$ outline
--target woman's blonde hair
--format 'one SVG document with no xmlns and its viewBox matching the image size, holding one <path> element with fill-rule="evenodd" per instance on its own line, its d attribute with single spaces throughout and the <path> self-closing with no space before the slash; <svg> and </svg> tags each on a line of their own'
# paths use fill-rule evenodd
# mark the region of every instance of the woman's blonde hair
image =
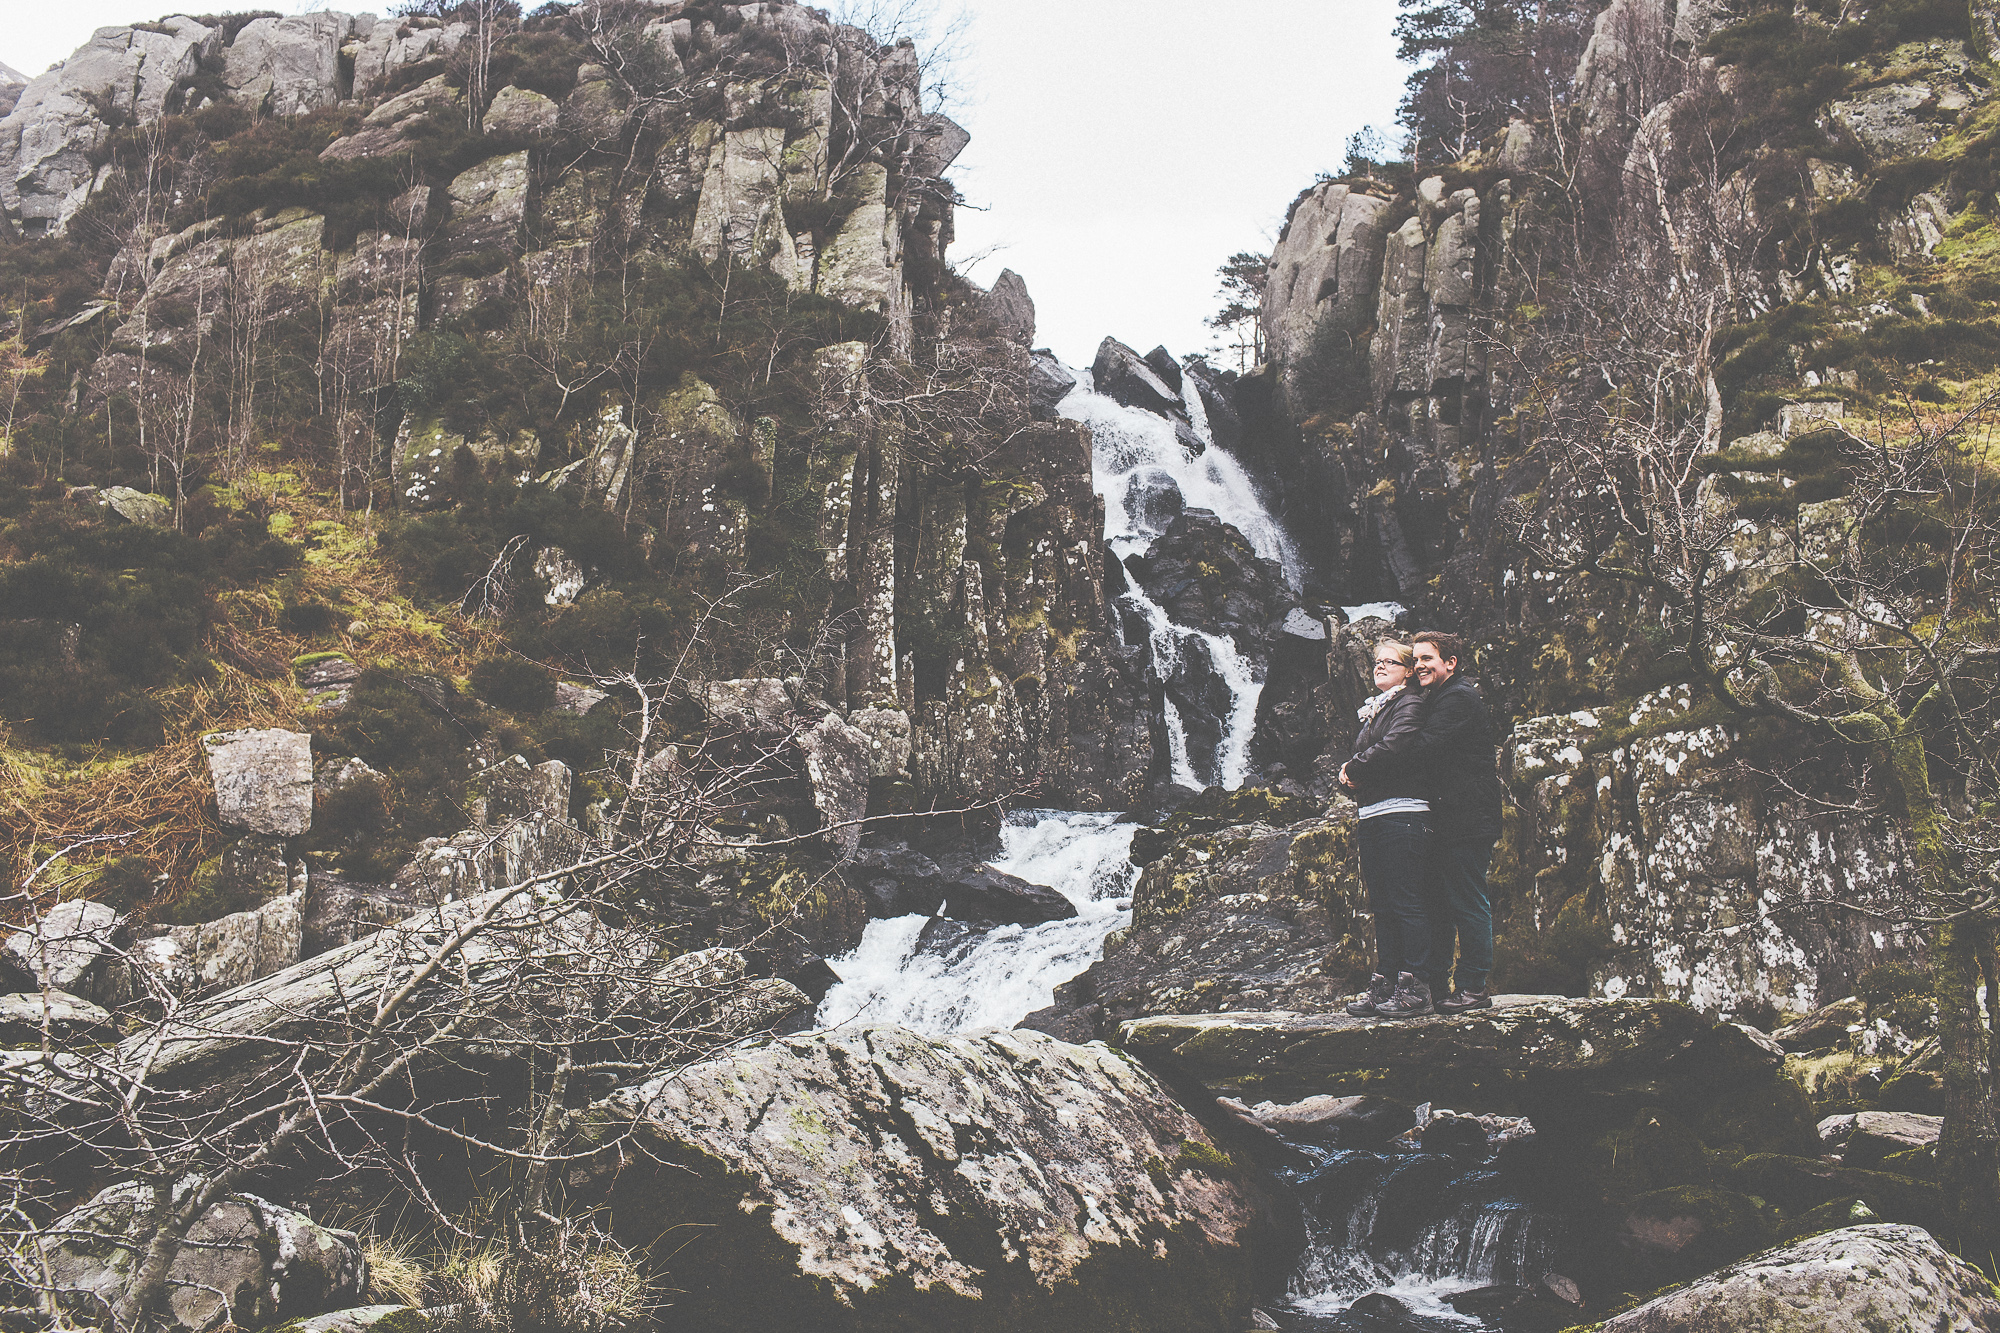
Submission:
<svg viewBox="0 0 2000 1333">
<path fill-rule="evenodd" d="M 1385 649 L 1390 650 L 1399 664 L 1406 668 L 1413 667 L 1414 651 L 1412 645 L 1400 641 L 1385 639 L 1377 643 L 1374 648 L 1375 660 L 1379 660 L 1381 652 Z"/>
</svg>

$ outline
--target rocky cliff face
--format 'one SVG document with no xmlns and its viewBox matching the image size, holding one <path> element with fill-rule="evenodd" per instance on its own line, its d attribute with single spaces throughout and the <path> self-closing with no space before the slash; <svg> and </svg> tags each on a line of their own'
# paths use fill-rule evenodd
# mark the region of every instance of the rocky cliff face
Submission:
<svg viewBox="0 0 2000 1333">
<path fill-rule="evenodd" d="M 1767 35 L 1740 5 L 1617 2 L 1600 13 L 1569 89 L 1575 139 L 1552 142 L 1548 125 L 1519 120 L 1469 158 L 1403 185 L 1367 175 L 1320 182 L 1299 196 L 1271 257 L 1262 310 L 1271 363 L 1239 387 L 1247 418 L 1271 444 L 1292 526 L 1338 601 L 1393 599 L 1414 608 L 1412 620 L 1473 635 L 1483 690 L 1511 721 L 1509 828 L 1495 870 L 1520 934 L 1595 954 L 1591 983 L 1609 994 L 1661 992 L 1722 1011 L 1766 993 L 1803 1006 L 1843 995 L 1870 965 L 1911 956 L 1912 938 L 1829 901 L 1886 911 L 1910 888 L 1908 858 L 1889 819 L 1819 812 L 1816 798 L 1842 803 L 1840 777 L 1815 797 L 1775 782 L 1769 736 L 1753 738 L 1650 675 L 1665 607 L 1602 579 L 1535 568 L 1528 549 L 1547 477 L 1519 423 L 1528 374 L 1512 346 L 1549 217 L 1547 203 L 1562 171 L 1600 172 L 1601 187 L 1654 208 L 1652 178 L 1703 104 L 1733 105 L 1738 134 L 1784 144 L 1801 166 L 1791 187 L 1759 175 L 1754 151 L 1721 188 L 1749 198 L 1771 247 L 1740 278 L 1755 291 L 1720 372 L 1726 416 L 1715 495 L 1792 494 L 1777 507 L 1744 501 L 1728 562 L 1777 570 L 1835 516 L 1804 453 L 1848 402 L 1866 405 L 1889 325 L 1919 317 L 1868 305 L 1861 292 L 1896 271 L 1906 283 L 1955 282 L 1965 270 L 1949 235 L 1985 235 L 1972 187 L 1992 88 L 1975 58 L 1984 19 L 1896 27 L 1860 11 Z M 1825 55 L 1822 76 L 1810 122 L 1771 109 L 1775 42 Z M 1663 78 L 1664 61 L 1692 71 L 1693 84 Z M 1854 341 L 1836 349 L 1825 331 L 1837 320 Z M 1734 596 L 1756 597 L 1767 575 L 1745 580 Z"/>
<path fill-rule="evenodd" d="M 870 778 L 890 805 L 984 800 L 1020 790 L 1061 805 L 1127 805 L 1146 767 L 1106 629 L 1101 503 L 1091 492 L 1088 430 L 1024 419 L 1034 305 L 1018 275 L 981 294 L 945 272 L 954 193 L 943 175 L 967 140 L 959 126 L 922 108 L 916 55 L 792 3 L 661 5 L 599 41 L 554 18 L 530 21 L 484 62 L 467 21 L 340 14 L 103 29 L 69 61 L 30 82 L 0 127 L 0 212 L 19 235 L 60 237 L 88 205 L 123 235 L 89 316 L 105 335 L 86 355 L 81 409 L 150 423 L 181 412 L 203 366 L 310 336 L 353 488 L 386 474 L 405 513 L 453 510 L 467 474 L 542 484 L 647 529 L 654 565 L 698 571 L 712 588 L 768 567 L 769 533 L 817 546 L 841 644 L 823 692 L 869 740 Z M 713 274 L 724 313 L 734 272 L 756 303 L 822 297 L 874 324 L 817 352 L 786 404 L 747 410 L 744 384 L 714 384 L 690 372 L 661 386 L 583 379 L 597 409 L 550 425 L 491 410 L 514 389 L 496 385 L 458 410 L 413 391 L 408 351 L 435 337 L 530 357 L 557 377 L 593 283 L 622 264 Z M 325 174 L 326 186 L 275 186 L 271 175 L 211 188 L 230 134 L 293 136 L 317 146 L 318 166 L 296 156 L 277 170 Z M 181 144 L 179 202 L 155 207 L 131 151 L 133 128 L 164 123 Z M 576 566 L 561 606 L 603 580 Z M 799 355 L 780 333 L 758 369 Z M 568 567 L 550 546 L 532 553 L 539 571 Z"/>
</svg>

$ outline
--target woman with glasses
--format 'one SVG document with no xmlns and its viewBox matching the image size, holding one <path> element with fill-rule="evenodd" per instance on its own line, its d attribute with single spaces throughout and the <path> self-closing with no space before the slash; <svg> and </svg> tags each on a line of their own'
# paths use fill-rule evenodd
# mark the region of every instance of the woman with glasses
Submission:
<svg viewBox="0 0 2000 1333">
<path fill-rule="evenodd" d="M 1369 991 L 1345 1006 L 1352 1015 L 1401 1018 L 1434 1012 L 1427 982 L 1431 934 L 1422 891 L 1430 829 L 1430 808 L 1425 796 L 1422 771 L 1411 751 L 1422 726 L 1423 699 L 1414 679 L 1414 652 L 1409 644 L 1385 640 L 1374 649 L 1373 683 L 1378 693 L 1358 710 L 1361 723 L 1354 754 L 1340 770 L 1339 781 L 1360 807 L 1357 837 L 1362 871 L 1375 930 L 1378 958 Z"/>
</svg>

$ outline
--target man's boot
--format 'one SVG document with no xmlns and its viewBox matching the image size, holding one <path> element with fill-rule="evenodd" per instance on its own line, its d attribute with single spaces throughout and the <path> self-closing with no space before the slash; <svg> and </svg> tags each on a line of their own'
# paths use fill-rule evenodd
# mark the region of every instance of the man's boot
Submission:
<svg viewBox="0 0 2000 1333">
<path fill-rule="evenodd" d="M 1394 982 L 1382 974 L 1373 974 L 1368 991 L 1346 1005 L 1346 1013 L 1359 1017 L 1376 1016 L 1379 1006 L 1391 999 L 1395 992 Z"/>
<path fill-rule="evenodd" d="M 1400 973 L 1395 994 L 1388 1000 L 1376 1007 L 1376 1017 L 1399 1019 L 1435 1013 L 1428 984 L 1414 974 Z"/>
<path fill-rule="evenodd" d="M 1488 1009 L 1492 1008 L 1492 1000 L 1488 991 L 1460 991 L 1437 1000 L 1435 1006 L 1437 1013 L 1454 1014 L 1473 1010 Z"/>
</svg>

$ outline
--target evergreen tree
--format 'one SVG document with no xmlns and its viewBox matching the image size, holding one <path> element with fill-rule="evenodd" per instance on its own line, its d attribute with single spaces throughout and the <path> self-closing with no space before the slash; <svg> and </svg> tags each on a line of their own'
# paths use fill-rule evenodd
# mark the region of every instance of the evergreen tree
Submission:
<svg viewBox="0 0 2000 1333">
<path fill-rule="evenodd" d="M 1402 11 L 1394 28 L 1400 58 L 1415 65 L 1400 111 L 1414 162 L 1435 163 L 1463 157 L 1514 116 L 1546 116 L 1558 108 L 1568 95 L 1568 83 L 1589 33 L 1596 7 L 1590 0 L 1398 0 Z"/>
</svg>

